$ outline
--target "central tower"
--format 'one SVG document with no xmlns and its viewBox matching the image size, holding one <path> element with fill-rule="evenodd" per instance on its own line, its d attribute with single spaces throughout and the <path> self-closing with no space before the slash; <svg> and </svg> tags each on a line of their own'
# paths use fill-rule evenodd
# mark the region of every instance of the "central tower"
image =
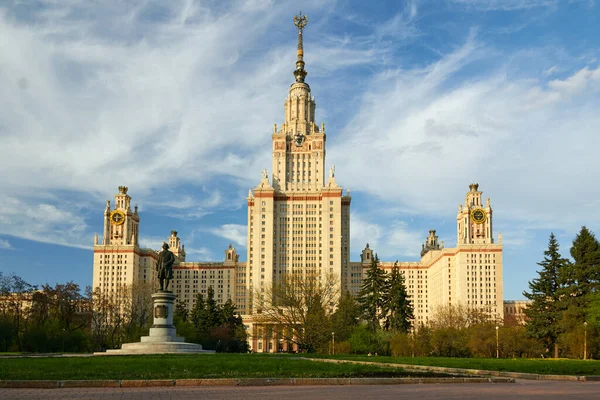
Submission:
<svg viewBox="0 0 600 400">
<path fill-rule="evenodd" d="M 342 187 L 336 183 L 334 166 L 330 168 L 327 179 L 325 175 L 325 143 L 326 139 L 324 123 L 319 127 L 315 122 L 316 103 L 309 86 L 305 81 L 306 75 L 303 44 L 303 30 L 309 20 L 305 15 L 294 16 L 294 24 L 298 30 L 297 58 L 294 73 L 295 79 L 284 102 L 284 122 L 279 129 L 275 124 L 272 136 L 272 180 L 269 180 L 268 171 L 263 169 L 261 182 L 248 195 L 248 265 L 246 279 L 248 302 L 244 307 L 248 314 L 260 314 L 261 310 L 252 306 L 252 299 L 269 290 L 285 276 L 292 274 L 303 279 L 327 279 L 332 276 L 339 282 L 342 292 L 346 290 L 348 278 L 350 194 L 343 196 Z"/>
<path fill-rule="evenodd" d="M 304 81 L 308 71 L 304 70 L 303 29 L 306 25 L 308 20 L 306 16 L 301 15 L 294 18 L 294 23 L 298 30 L 298 43 L 296 67 L 294 72 L 295 80 L 284 103 L 284 122 L 279 130 L 275 124 L 272 137 L 273 145 L 272 169 L 273 173 L 273 187 L 278 190 L 289 191 L 315 191 L 324 184 L 325 139 L 324 124 L 319 128 L 315 122 L 315 112 L 316 104 L 309 85 Z"/>
</svg>

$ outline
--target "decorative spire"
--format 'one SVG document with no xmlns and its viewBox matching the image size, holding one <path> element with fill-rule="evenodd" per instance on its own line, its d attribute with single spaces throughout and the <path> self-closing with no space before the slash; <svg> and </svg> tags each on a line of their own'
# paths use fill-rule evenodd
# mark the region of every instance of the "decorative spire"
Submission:
<svg viewBox="0 0 600 400">
<path fill-rule="evenodd" d="M 306 15 L 302 15 L 301 10 L 298 16 L 294 16 L 294 24 L 298 29 L 298 46 L 297 53 L 296 70 L 294 71 L 294 75 L 296 79 L 296 82 L 303 83 L 307 73 L 304 69 L 305 64 L 303 60 L 303 37 L 302 30 L 307 25 L 308 19 Z"/>
</svg>

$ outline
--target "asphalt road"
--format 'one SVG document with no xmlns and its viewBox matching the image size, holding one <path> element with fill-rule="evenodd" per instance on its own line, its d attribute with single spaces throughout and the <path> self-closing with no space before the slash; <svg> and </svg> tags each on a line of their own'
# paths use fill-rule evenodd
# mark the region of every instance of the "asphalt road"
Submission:
<svg viewBox="0 0 600 400">
<path fill-rule="evenodd" d="M 44 389 L 0 389 L 0 399 L 40 399 L 45 400 L 98 399 L 106 400 L 117 399 L 212 399 L 252 399 L 265 400 L 272 399 L 301 400 L 322 399 L 366 400 L 374 398 L 378 400 L 389 399 L 428 399 L 541 399 L 545 400 L 600 399 L 600 382 L 525 381 L 519 380 L 515 383 L 421 384 L 362 386 L 284 386 L 262 387 L 190 387 L 116 388 Z"/>
</svg>

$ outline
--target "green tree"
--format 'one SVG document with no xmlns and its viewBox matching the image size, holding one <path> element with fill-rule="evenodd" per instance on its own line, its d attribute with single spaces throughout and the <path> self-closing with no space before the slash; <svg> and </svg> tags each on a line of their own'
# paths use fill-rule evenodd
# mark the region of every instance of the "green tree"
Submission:
<svg viewBox="0 0 600 400">
<path fill-rule="evenodd" d="M 351 293 L 348 291 L 341 296 L 338 307 L 332 316 L 332 331 L 335 332 L 335 338 L 340 341 L 347 340 L 350 336 L 355 328 L 358 324 L 361 313 L 360 309 Z"/>
<path fill-rule="evenodd" d="M 214 298 L 214 289 L 210 285 L 207 290 L 207 296 L 205 304 L 205 316 L 207 325 L 209 329 L 214 327 L 219 324 L 220 313 L 218 304 Z"/>
<path fill-rule="evenodd" d="M 206 304 L 203 295 L 199 292 L 196 297 L 196 301 L 191 313 L 191 321 L 194 327 L 198 333 L 208 331 L 209 327 L 207 320 L 206 311 Z"/>
<path fill-rule="evenodd" d="M 573 263 L 565 270 L 564 277 L 566 289 L 565 294 L 579 307 L 585 307 L 587 301 L 586 296 L 590 293 L 595 292 L 600 290 L 600 244 L 591 231 L 583 226 L 573 241 L 570 253 L 573 259 Z"/>
<path fill-rule="evenodd" d="M 558 339 L 560 332 L 559 320 L 562 306 L 561 301 L 561 276 L 568 264 L 568 261 L 562 257 L 559 251 L 559 244 L 552 232 L 549 239 L 548 249 L 544 251 L 544 259 L 537 264 L 542 268 L 538 273 L 538 277 L 533 279 L 529 283 L 530 292 L 523 291 L 523 295 L 532 302 L 524 311 L 528 319 L 526 327 L 527 334 L 543 343 L 548 348 L 554 348 L 555 357 L 558 357 Z"/>
<path fill-rule="evenodd" d="M 181 300 L 178 300 L 175 306 L 174 315 L 175 318 L 179 318 L 182 322 L 187 322 L 189 317 L 190 313 L 186 306 L 185 302 Z"/>
<path fill-rule="evenodd" d="M 381 313 L 385 306 L 386 274 L 379 266 L 379 259 L 377 254 L 375 254 L 362 285 L 358 295 L 358 302 L 360 306 L 363 317 L 367 322 L 368 327 L 373 333 L 381 327 L 379 321 Z"/>
<path fill-rule="evenodd" d="M 222 306 L 217 306 L 218 320 L 217 325 L 211 328 L 210 335 L 212 342 L 216 342 L 216 349 L 220 352 L 240 352 L 244 353 L 248 351 L 249 347 L 247 341 L 246 330 L 241 317 L 236 312 L 236 308 L 232 300 L 228 299 Z"/>
<path fill-rule="evenodd" d="M 228 324 L 235 323 L 236 319 L 236 308 L 232 300 L 228 299 L 220 308 L 218 314 L 218 324 Z"/>
<path fill-rule="evenodd" d="M 411 320 L 414 319 L 413 307 L 406 289 L 404 275 L 400 272 L 396 261 L 390 275 L 384 295 L 383 308 L 382 312 L 384 319 L 384 329 L 396 332 L 406 333 L 410 331 L 412 325 Z"/>
</svg>

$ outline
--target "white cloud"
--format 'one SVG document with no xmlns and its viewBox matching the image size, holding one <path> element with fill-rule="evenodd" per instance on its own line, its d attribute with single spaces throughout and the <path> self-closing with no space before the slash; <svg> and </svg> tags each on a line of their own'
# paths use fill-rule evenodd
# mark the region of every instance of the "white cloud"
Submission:
<svg viewBox="0 0 600 400">
<path fill-rule="evenodd" d="M 481 11 L 494 11 L 498 10 L 509 11 L 545 7 L 557 7 L 557 0 L 450 0 L 451 2 Z"/>
<path fill-rule="evenodd" d="M 222 237 L 229 240 L 234 244 L 245 249 L 247 245 L 247 226 L 239 224 L 225 224 L 216 228 L 207 230 L 211 233 L 217 236 Z"/>
<path fill-rule="evenodd" d="M 575 230 L 585 220 L 600 224 L 600 216 L 587 199 L 599 197 L 600 187 L 595 184 L 599 161 L 592 149 L 600 145 L 600 139 L 592 127 L 600 125 L 595 83 L 600 69 L 583 69 L 562 80 L 544 86 L 542 76 L 532 79 L 513 78 L 502 65 L 473 74 L 473 63 L 483 59 L 490 60 L 497 56 L 472 37 L 463 46 L 444 56 L 437 62 L 422 68 L 403 71 L 386 71 L 375 75 L 354 116 L 342 130 L 345 139 L 329 149 L 328 158 L 335 161 L 339 184 L 351 183 L 353 189 L 381 198 L 391 207 L 409 209 L 420 215 L 442 216 L 453 215 L 470 182 L 479 182 L 485 196 L 492 196 L 492 206 L 504 212 L 497 216 L 508 223 L 524 222 L 533 228 L 553 225 Z M 585 196 L 572 196 L 576 187 L 585 190 Z M 468 69 L 469 79 L 462 76 Z M 570 210 L 566 214 L 555 210 Z"/>
<path fill-rule="evenodd" d="M 146 248 L 151 249 L 156 251 L 160 251 L 162 247 L 163 243 L 167 242 L 167 237 L 149 236 L 141 234 L 138 240 L 141 248 Z"/>
<path fill-rule="evenodd" d="M 418 256 L 422 240 L 426 235 L 422 232 L 418 232 L 410 229 L 406 221 L 394 220 L 387 224 L 380 224 L 372 222 L 374 218 L 354 212 L 351 215 L 351 247 L 354 253 L 359 253 L 364 249 L 367 243 L 377 253 L 381 255 L 381 260 L 388 260 L 398 257 L 414 257 Z"/>
<path fill-rule="evenodd" d="M 195 248 L 187 248 L 185 249 L 186 253 L 186 260 L 194 261 L 195 260 L 201 260 L 206 261 L 215 260 L 212 250 L 205 247 Z"/>
<path fill-rule="evenodd" d="M 544 71 L 544 75 L 549 76 L 556 73 L 558 70 L 559 69 L 555 66 L 553 66 Z"/>
<path fill-rule="evenodd" d="M 554 80 L 549 82 L 548 86 L 556 91 L 565 92 L 569 94 L 577 94 L 584 90 L 589 86 L 597 85 L 600 81 L 600 66 L 594 70 L 591 70 L 586 67 L 564 80 Z"/>
<path fill-rule="evenodd" d="M 0 249 L 7 250 L 13 249 L 11 244 L 8 240 L 0 239 Z"/>
<path fill-rule="evenodd" d="M 69 201 L 65 201 L 61 204 L 49 204 L 47 198 L 44 202 L 34 198 L 24 198 L 18 199 L 11 196 L 0 196 L 0 233 L 46 243 L 52 243 L 72 247 L 88 249 L 92 247 L 92 237 L 86 237 L 87 224 L 84 219 L 79 213 L 79 209 Z"/>
</svg>

